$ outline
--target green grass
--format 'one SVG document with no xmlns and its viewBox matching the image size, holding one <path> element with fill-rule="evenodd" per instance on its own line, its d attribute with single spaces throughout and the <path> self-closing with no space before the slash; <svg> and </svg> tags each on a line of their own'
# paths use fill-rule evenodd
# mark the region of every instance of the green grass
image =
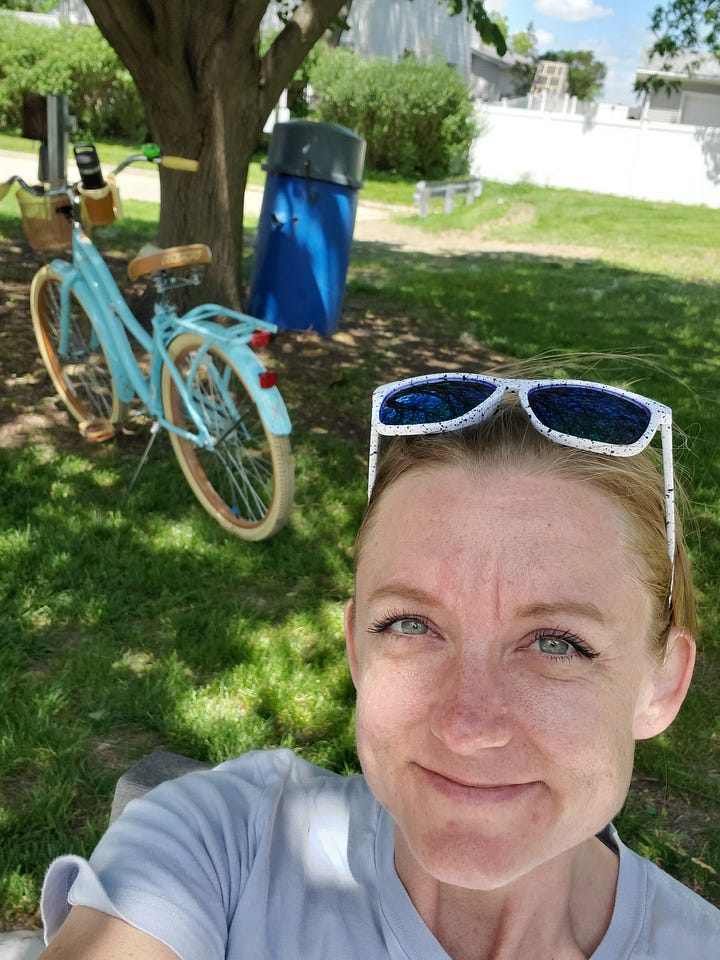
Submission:
<svg viewBox="0 0 720 960">
<path fill-rule="evenodd" d="M 521 244 L 536 243 L 583 247 L 583 256 L 597 256 L 602 262 L 632 267 L 642 274 L 656 270 L 699 280 L 720 280 L 720 258 L 716 255 L 720 244 L 720 211 L 705 207 L 689 207 L 678 204 L 653 202 L 522 184 L 513 185 L 485 182 L 482 196 L 469 206 L 460 197 L 451 216 L 442 214 L 442 201 L 434 201 L 428 218 L 413 217 L 410 221 L 430 231 L 444 231 L 449 228 L 476 232 L 487 242 Z"/>
<path fill-rule="evenodd" d="M 88 853 L 105 827 L 114 782 L 129 762 L 158 745 L 214 762 L 251 747 L 285 745 L 337 770 L 353 769 L 352 689 L 344 662 L 341 606 L 352 589 L 351 550 L 364 499 L 367 403 L 374 383 L 452 362 L 476 369 L 486 357 L 550 355 L 554 372 L 587 372 L 579 353 L 597 354 L 595 376 L 633 385 L 671 405 L 687 440 L 677 440 L 678 456 L 695 517 L 689 533 L 701 593 L 702 653 L 691 695 L 671 731 L 638 751 L 637 781 L 620 822 L 625 839 L 720 905 L 720 851 L 720 602 L 716 572 L 720 567 L 720 511 L 719 212 L 530 187 L 487 184 L 483 198 L 449 217 L 429 217 L 421 229 L 458 231 L 457 236 L 521 249 L 453 255 L 404 253 L 385 244 L 355 244 L 348 283 L 347 308 L 338 336 L 319 345 L 287 334 L 274 349 L 293 423 L 298 486 L 291 526 L 270 541 L 252 545 L 230 539 L 196 506 L 164 439 L 160 439 L 132 494 L 127 488 L 145 442 L 142 433 L 99 447 L 70 444 L 71 426 L 53 428 L 45 442 L 0 448 L 0 693 L 5 706 L 0 724 L 0 924 L 32 921 L 42 872 L 52 857 L 67 850 Z M 152 204 L 126 203 L 127 219 L 98 237 L 105 249 L 136 249 L 154 228 L 158 209 Z M 33 271 L 0 262 L 0 275 L 22 300 Z M 0 235 L 21 238 L 15 200 L 0 203 Z M 28 368 L 12 371 L 20 377 L 43 378 L 35 354 Z M 412 184 L 383 184 L 395 203 Z M 39 411 L 54 411 L 49 386 Z M 10 347 L 0 317 L 0 350 Z M 573 243 L 585 248 L 583 257 L 564 248 Z"/>
</svg>

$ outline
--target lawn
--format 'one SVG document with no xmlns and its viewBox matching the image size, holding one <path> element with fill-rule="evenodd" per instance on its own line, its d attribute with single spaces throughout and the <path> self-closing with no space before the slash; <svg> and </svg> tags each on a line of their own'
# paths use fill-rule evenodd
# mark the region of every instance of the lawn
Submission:
<svg viewBox="0 0 720 960">
<path fill-rule="evenodd" d="M 419 237 L 477 238 L 479 253 L 407 252 L 382 241 L 354 245 L 343 322 L 329 340 L 285 331 L 273 351 L 293 425 L 298 487 L 291 525 L 270 541 L 249 545 L 225 536 L 192 500 L 165 440 L 160 440 L 132 492 L 127 489 L 147 436 L 139 426 L 107 446 L 84 446 L 55 404 L 28 330 L 27 287 L 34 268 L 10 197 L 0 205 L 0 374 L 8 389 L 0 408 L 0 691 L 6 708 L 0 721 L 0 924 L 11 926 L 35 922 L 39 881 L 50 858 L 68 850 L 87 854 L 105 827 L 115 780 L 129 763 L 157 745 L 215 762 L 252 747 L 286 745 L 341 772 L 357 768 L 352 733 L 353 691 L 344 662 L 341 607 L 352 589 L 352 539 L 363 507 L 369 395 L 376 382 L 443 366 L 481 369 L 507 358 L 546 355 L 545 369 L 626 383 L 673 406 L 680 430 L 675 446 L 692 513 L 688 526 L 701 594 L 702 652 L 691 696 L 670 732 L 639 749 L 634 786 L 619 825 L 630 843 L 720 905 L 720 614 L 716 572 L 720 565 L 719 289 L 720 211 L 487 183 L 483 199 L 451 216 L 408 221 Z M 157 211 L 151 204 L 128 204 L 128 220 L 100 240 L 118 263 L 152 232 Z M 29 441 L 5 428 L 35 412 L 48 422 Z M 409 204 L 413 185 L 382 183 L 384 199 Z"/>
</svg>

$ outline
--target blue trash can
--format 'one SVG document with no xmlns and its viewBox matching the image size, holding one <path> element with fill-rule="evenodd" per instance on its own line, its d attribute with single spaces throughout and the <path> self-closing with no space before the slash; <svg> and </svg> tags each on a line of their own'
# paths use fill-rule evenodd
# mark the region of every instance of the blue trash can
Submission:
<svg viewBox="0 0 720 960">
<path fill-rule="evenodd" d="M 365 140 L 342 126 L 303 120 L 291 120 L 274 126 L 265 167 L 267 175 L 255 246 L 255 264 L 248 306 L 249 313 L 286 329 L 312 329 L 325 336 L 335 332 L 340 317 L 365 154 Z"/>
</svg>

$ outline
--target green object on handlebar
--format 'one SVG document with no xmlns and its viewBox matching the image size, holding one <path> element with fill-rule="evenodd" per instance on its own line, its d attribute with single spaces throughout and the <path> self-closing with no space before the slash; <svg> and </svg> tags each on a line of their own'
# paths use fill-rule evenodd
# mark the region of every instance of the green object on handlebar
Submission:
<svg viewBox="0 0 720 960">
<path fill-rule="evenodd" d="M 161 151 L 158 145 L 154 143 L 146 143 L 142 145 L 141 149 L 143 153 L 148 160 L 159 158 L 161 155 Z"/>
</svg>

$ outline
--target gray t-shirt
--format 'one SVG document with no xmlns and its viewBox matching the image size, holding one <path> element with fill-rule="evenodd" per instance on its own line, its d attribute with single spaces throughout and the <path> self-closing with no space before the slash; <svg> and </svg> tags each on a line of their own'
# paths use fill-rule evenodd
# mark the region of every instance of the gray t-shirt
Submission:
<svg viewBox="0 0 720 960">
<path fill-rule="evenodd" d="M 296 960 L 314 958 L 341 960 L 449 960 L 418 914 L 394 869 L 393 821 L 372 795 L 362 776 L 341 777 L 305 762 L 287 750 L 251 752 L 209 771 L 193 773 L 162 785 L 127 807 L 103 838 L 88 862 L 76 856 L 61 857 L 50 866 L 43 889 L 42 910 L 47 942 L 55 935 L 72 905 L 82 904 L 121 918 L 165 943 L 184 960 Z M 622 844 L 611 826 L 604 838 L 619 853 L 620 863 L 616 902 L 609 930 L 591 960 L 718 960 L 720 956 L 720 911 Z"/>
</svg>

